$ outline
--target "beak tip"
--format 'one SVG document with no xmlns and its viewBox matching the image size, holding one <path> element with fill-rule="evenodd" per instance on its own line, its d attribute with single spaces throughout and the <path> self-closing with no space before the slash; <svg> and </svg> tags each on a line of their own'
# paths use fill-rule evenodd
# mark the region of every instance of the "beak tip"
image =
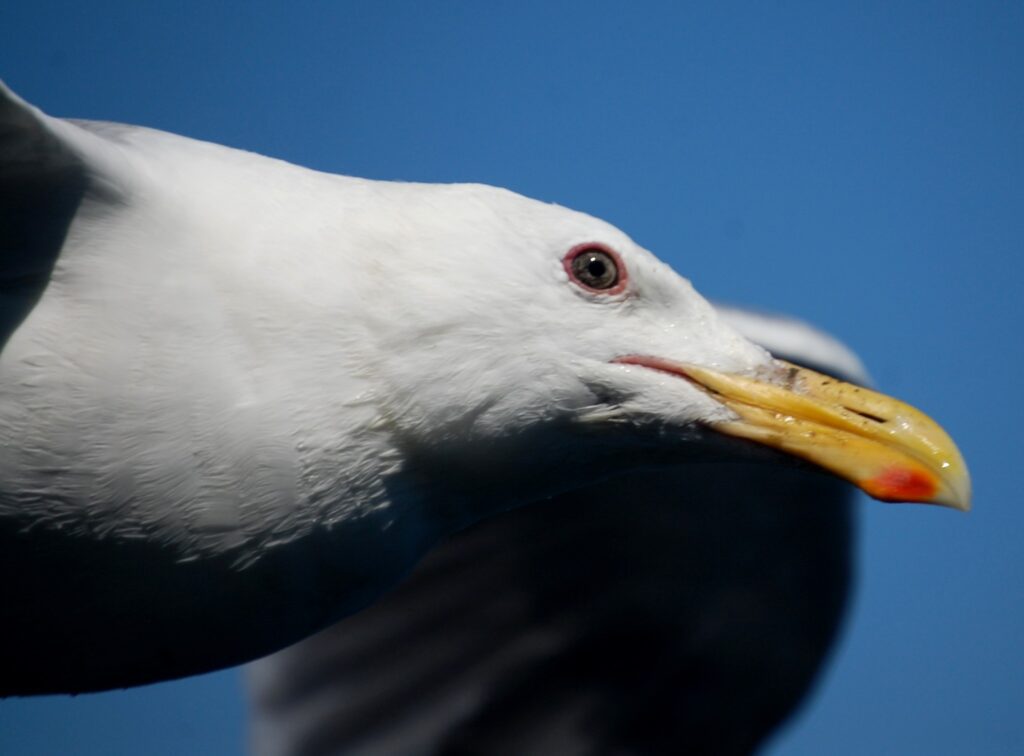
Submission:
<svg viewBox="0 0 1024 756">
<path fill-rule="evenodd" d="M 942 507 L 956 510 L 960 512 L 966 513 L 971 511 L 972 505 L 970 498 L 955 494 L 945 493 L 926 500 L 922 500 L 921 503 L 937 505 Z"/>
<path fill-rule="evenodd" d="M 966 513 L 972 510 L 972 482 L 968 471 L 962 458 L 957 451 L 955 460 L 951 461 L 950 466 L 946 467 L 949 472 L 943 476 L 941 488 L 934 499 L 934 503 Z"/>
<path fill-rule="evenodd" d="M 970 512 L 972 508 L 972 495 L 970 481 L 966 480 L 957 486 L 952 486 L 945 496 L 936 499 L 936 503 L 945 506 L 952 508 L 965 513 Z"/>
</svg>

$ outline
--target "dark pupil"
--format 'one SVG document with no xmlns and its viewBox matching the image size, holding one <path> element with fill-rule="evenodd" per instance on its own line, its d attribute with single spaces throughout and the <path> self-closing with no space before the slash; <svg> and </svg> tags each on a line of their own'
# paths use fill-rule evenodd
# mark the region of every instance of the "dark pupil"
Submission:
<svg viewBox="0 0 1024 756">
<path fill-rule="evenodd" d="M 606 289 L 614 286 L 618 278 L 618 273 L 615 265 L 605 253 L 596 250 L 582 253 L 576 258 L 573 264 L 576 275 L 582 283 L 592 288 L 599 289 Z"/>
</svg>

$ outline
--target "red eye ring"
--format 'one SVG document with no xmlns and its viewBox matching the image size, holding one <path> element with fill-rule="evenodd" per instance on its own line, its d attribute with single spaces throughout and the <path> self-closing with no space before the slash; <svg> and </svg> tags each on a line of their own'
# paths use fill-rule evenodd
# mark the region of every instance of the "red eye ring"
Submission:
<svg viewBox="0 0 1024 756">
<path fill-rule="evenodd" d="M 575 246 L 563 257 L 563 266 L 570 280 L 578 286 L 588 292 L 603 295 L 616 295 L 625 290 L 628 282 L 628 272 L 619 254 L 609 246 L 596 242 L 586 242 Z M 607 278 L 607 270 L 599 275 L 591 269 L 580 267 L 580 258 L 587 253 L 596 253 L 590 263 L 603 263 L 611 266 L 614 278 L 609 285 L 601 285 Z"/>
</svg>

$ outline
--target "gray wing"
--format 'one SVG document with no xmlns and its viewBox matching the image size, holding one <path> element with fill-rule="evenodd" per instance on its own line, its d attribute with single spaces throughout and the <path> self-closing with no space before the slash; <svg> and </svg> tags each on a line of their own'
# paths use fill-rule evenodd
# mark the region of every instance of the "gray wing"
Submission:
<svg viewBox="0 0 1024 756">
<path fill-rule="evenodd" d="M 401 587 L 373 607 L 301 643 L 253 665 L 250 677 L 253 706 L 252 751 L 261 756 L 332 756 L 336 754 L 749 754 L 802 701 L 835 636 L 849 589 L 852 534 L 849 486 L 808 469 L 738 461 L 689 465 L 656 474 L 636 474 L 496 517 L 460 533 L 432 552 Z M 743 329 L 745 318 L 759 322 L 766 347 L 788 345 L 787 358 L 838 372 L 859 372 L 857 359 L 837 342 L 797 322 L 729 310 L 726 315 Z"/>
<path fill-rule="evenodd" d="M 46 286 L 74 219 L 87 205 L 94 209 L 119 201 L 120 191 L 117 187 L 125 172 L 125 166 L 113 147 L 81 126 L 47 116 L 18 97 L 0 82 L 0 350 L 38 300 Z"/>
</svg>

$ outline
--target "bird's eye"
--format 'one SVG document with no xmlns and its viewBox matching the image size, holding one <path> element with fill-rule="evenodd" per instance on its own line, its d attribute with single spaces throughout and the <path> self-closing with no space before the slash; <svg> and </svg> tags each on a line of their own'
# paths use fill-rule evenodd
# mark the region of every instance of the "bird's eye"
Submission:
<svg viewBox="0 0 1024 756">
<path fill-rule="evenodd" d="M 567 254 L 564 260 L 565 269 L 574 282 L 586 289 L 603 293 L 618 293 L 625 286 L 625 270 L 618 255 L 613 251 L 591 244 L 577 246 Z"/>
</svg>

